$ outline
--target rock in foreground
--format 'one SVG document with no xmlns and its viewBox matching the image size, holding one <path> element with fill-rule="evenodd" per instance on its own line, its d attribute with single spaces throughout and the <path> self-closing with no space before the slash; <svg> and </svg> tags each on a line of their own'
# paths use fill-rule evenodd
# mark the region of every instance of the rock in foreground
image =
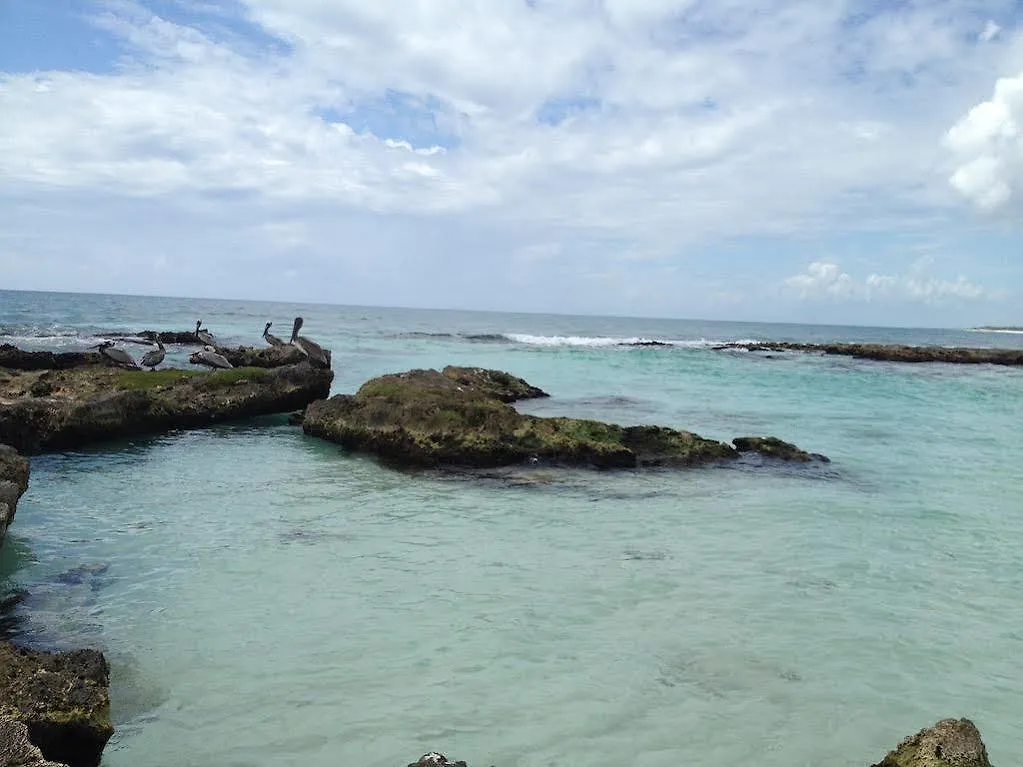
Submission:
<svg viewBox="0 0 1023 767">
<path fill-rule="evenodd" d="M 355 395 L 339 395 L 308 407 L 303 425 L 306 433 L 339 443 L 347 449 L 372 452 L 397 465 L 428 467 L 455 466 L 486 468 L 536 462 L 602 468 L 673 467 L 698 465 L 737 458 L 740 453 L 733 447 L 689 432 L 654 426 L 623 426 L 573 418 L 543 418 L 519 413 L 507 403 L 517 398 L 546 396 L 544 392 L 507 373 L 476 368 L 445 367 L 444 371 L 418 370 L 379 377 L 365 383 Z"/>
<path fill-rule="evenodd" d="M 113 732 L 110 721 L 108 692 L 109 668 L 103 654 L 92 650 L 81 650 L 64 653 L 46 653 L 19 649 L 7 643 L 0 643 L 0 719 L 7 718 L 23 723 L 27 727 L 30 742 L 38 747 L 46 759 L 64 763 L 71 767 L 95 767 L 99 764 L 103 749 Z"/>
<path fill-rule="evenodd" d="M 991 767 L 986 750 L 976 726 L 968 719 L 946 719 L 906 739 L 882 761 L 872 767 Z"/>
<path fill-rule="evenodd" d="M 0 715 L 0 767 L 67 767 L 54 762 L 46 761 L 39 749 L 30 742 L 27 729 L 23 723 L 6 716 Z"/>
<path fill-rule="evenodd" d="M 76 448 L 96 441 L 205 426 L 233 419 L 294 411 L 328 395 L 333 373 L 305 363 L 273 369 L 239 368 L 208 373 L 195 370 L 164 369 L 154 372 L 98 367 L 77 368 L 65 371 L 25 372 L 0 376 L 0 440 L 26 453 Z"/>
<path fill-rule="evenodd" d="M 0 444 L 0 546 L 2 546 L 7 529 L 14 517 L 19 499 L 28 487 L 29 477 L 29 465 L 27 461 L 8 445 Z"/>
</svg>

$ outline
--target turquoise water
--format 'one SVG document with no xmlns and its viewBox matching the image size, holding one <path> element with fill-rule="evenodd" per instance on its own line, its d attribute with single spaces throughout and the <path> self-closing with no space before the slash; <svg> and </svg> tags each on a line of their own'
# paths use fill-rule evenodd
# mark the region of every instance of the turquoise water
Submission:
<svg viewBox="0 0 1023 767">
<path fill-rule="evenodd" d="M 911 366 L 833 358 L 714 351 L 721 340 L 847 340 L 1003 346 L 1023 345 L 1023 336 L 951 331 L 843 328 L 489 314 L 0 292 L 0 339 L 40 348 L 81 348 L 102 332 L 190 328 L 200 316 L 223 341 L 255 343 L 267 319 L 284 335 L 290 316 L 302 312 L 308 335 L 333 349 L 336 392 L 349 392 L 378 372 L 467 363 L 510 370 L 553 393 L 523 410 L 684 427 L 718 439 L 768 432 L 831 456 L 833 464 L 812 469 L 712 468 L 681 472 L 498 472 L 485 476 L 396 472 L 309 437 L 277 418 L 33 458 L 33 480 L 0 556 L 0 579 L 31 594 L 18 613 L 24 639 L 57 646 L 100 646 L 112 661 L 115 734 L 104 767 L 135 765 L 403 765 L 432 748 L 479 766 L 755 764 L 765 767 L 869 765 L 904 736 L 947 715 L 975 719 L 996 765 L 1023 760 L 1023 733 L 1018 726 L 1023 674 L 1023 449 L 1017 434 L 1023 411 L 1023 371 L 996 367 Z M 635 338 L 673 341 L 673 347 L 618 346 Z"/>
</svg>

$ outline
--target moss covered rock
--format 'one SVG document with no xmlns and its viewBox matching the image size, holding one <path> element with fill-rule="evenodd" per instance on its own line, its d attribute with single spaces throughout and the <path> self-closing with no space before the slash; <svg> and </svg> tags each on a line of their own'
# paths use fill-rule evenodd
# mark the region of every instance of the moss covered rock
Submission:
<svg viewBox="0 0 1023 767">
<path fill-rule="evenodd" d="M 99 764 L 103 749 L 114 731 L 110 722 L 108 690 L 109 668 L 103 654 L 92 650 L 81 650 L 64 653 L 46 653 L 17 648 L 8 643 L 0 643 L 0 717 L 7 717 L 22 723 L 27 727 L 30 741 L 39 748 L 46 759 L 65 763 L 70 767 L 94 767 Z"/>
<path fill-rule="evenodd" d="M 156 371 L 124 370 L 99 366 L 56 371 L 1 371 L 0 382 L 0 440 L 26 453 L 74 448 L 101 440 L 206 426 L 215 422 L 302 409 L 310 402 L 328 396 L 333 374 L 304 363 L 276 368 L 239 368 L 209 372 L 194 370 L 163 369 Z M 40 396 L 39 380 L 45 380 L 47 393 Z"/>
<path fill-rule="evenodd" d="M 309 405 L 302 425 L 306 433 L 336 442 L 349 449 L 372 452 L 398 465 L 431 467 L 450 465 L 482 468 L 537 462 L 604 468 L 671 467 L 698 465 L 737 458 L 739 452 L 728 445 L 689 432 L 656 426 L 621 426 L 592 420 L 568 418 L 543 418 L 519 413 L 508 403 L 522 397 L 547 396 L 541 390 L 504 372 L 480 369 L 448 367 L 444 371 L 420 370 L 382 376 L 366 382 L 355 395 L 341 395 Z"/>
<path fill-rule="evenodd" d="M 14 517 L 19 499 L 28 487 L 29 477 L 29 462 L 21 456 L 11 447 L 0 443 L 0 546 L 2 546 L 7 529 Z"/>
<path fill-rule="evenodd" d="M 880 762 L 872 767 L 991 767 L 985 747 L 974 723 L 967 719 L 946 719 L 906 739 Z"/>
</svg>

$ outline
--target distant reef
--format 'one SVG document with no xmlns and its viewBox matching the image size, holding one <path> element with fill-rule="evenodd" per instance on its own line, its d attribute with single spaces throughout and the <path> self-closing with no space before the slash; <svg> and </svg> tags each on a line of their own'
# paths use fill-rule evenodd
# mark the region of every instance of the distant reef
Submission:
<svg viewBox="0 0 1023 767">
<path fill-rule="evenodd" d="M 715 350 L 742 349 L 751 351 L 815 353 L 825 355 L 839 355 L 870 360 L 915 363 L 938 362 L 956 364 L 991 364 L 1007 366 L 1023 366 L 1023 350 L 958 347 L 918 346 L 844 343 L 824 344 L 773 342 L 758 343 L 730 342 L 714 346 Z"/>
<path fill-rule="evenodd" d="M 355 395 L 340 395 L 310 404 L 302 424 L 306 433 L 341 444 L 347 449 L 374 453 L 394 465 L 426 467 L 455 466 L 482 468 L 538 463 L 601 468 L 686 467 L 733 460 L 745 452 L 758 453 L 770 459 L 803 462 L 828 460 L 774 437 L 740 437 L 731 445 L 704 438 L 691 432 L 656 426 L 625 426 L 574 418 L 546 418 L 521 414 L 509 404 L 517 400 L 549 396 L 544 391 L 506 372 L 478 368 L 448 367 L 443 370 L 417 370 L 378 377 L 366 382 Z"/>
</svg>

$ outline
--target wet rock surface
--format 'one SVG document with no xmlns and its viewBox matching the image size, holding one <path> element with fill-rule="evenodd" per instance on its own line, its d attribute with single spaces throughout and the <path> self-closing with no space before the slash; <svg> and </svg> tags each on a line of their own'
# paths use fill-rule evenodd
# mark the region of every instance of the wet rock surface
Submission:
<svg viewBox="0 0 1023 767">
<path fill-rule="evenodd" d="M 976 726 L 969 719 L 946 719 L 906 739 L 880 762 L 871 767 L 991 767 L 984 743 Z"/>
<path fill-rule="evenodd" d="M 428 467 L 453 466 L 488 468 L 510 465 L 544 463 L 601 468 L 681 467 L 699 465 L 738 458 L 739 452 L 731 446 L 689 432 L 657 426 L 622 426 L 589 420 L 559 417 L 547 418 L 521 414 L 507 403 L 522 396 L 545 396 L 541 390 L 503 371 L 450 367 L 443 370 L 418 370 L 378 377 L 365 383 L 355 395 L 341 395 L 309 405 L 302 425 L 305 432 L 340 444 L 347 449 L 369 451 L 396 465 Z"/>
<path fill-rule="evenodd" d="M 109 714 L 109 668 L 102 654 L 93 650 L 80 650 L 63 653 L 47 653 L 18 648 L 8 643 L 0 643 L 0 716 L 20 722 L 27 728 L 29 740 L 40 750 L 46 759 L 64 763 L 71 767 L 95 767 L 99 764 L 103 749 L 113 732 Z"/>
<path fill-rule="evenodd" d="M 27 453 L 74 448 L 103 440 L 205 426 L 226 420 L 293 411 L 328 395 L 334 373 L 303 364 L 273 368 L 240 368 L 211 372 L 170 369 L 151 371 L 123 370 L 101 366 L 54 371 L 21 371 L 0 376 L 0 441 Z M 48 393 L 36 396 L 40 381 L 45 381 Z"/>
<path fill-rule="evenodd" d="M 230 362 L 234 367 L 248 367 L 273 368 L 302 363 L 306 359 L 299 349 L 290 345 L 281 346 L 253 347 L 215 347 L 217 352 Z"/>
<path fill-rule="evenodd" d="M 23 371 L 56 370 L 65 370 L 78 367 L 104 364 L 104 358 L 97 352 L 70 352 L 26 351 L 9 344 L 1 344 L 0 349 L 0 369 Z"/>
<path fill-rule="evenodd" d="M 993 349 L 962 347 L 913 346 L 899 345 L 842 343 L 826 344 L 783 343 L 725 343 L 713 348 L 718 349 L 743 349 L 760 352 L 799 352 L 847 356 L 860 359 L 912 363 L 939 362 L 953 364 L 990 364 L 1010 366 L 1023 365 L 1023 350 L 1007 349 Z"/>
<path fill-rule="evenodd" d="M 27 728 L 23 723 L 7 716 L 0 715 L 0 767 L 67 767 L 54 762 L 47 761 L 37 747 L 30 742 Z"/>
<path fill-rule="evenodd" d="M 805 462 L 819 461 L 826 463 L 831 461 L 827 457 L 818 453 L 808 453 L 795 445 L 774 437 L 741 437 L 733 439 L 732 443 L 737 451 L 741 453 L 757 453 L 765 457 L 788 461 Z"/>
<path fill-rule="evenodd" d="M 28 486 L 30 470 L 28 461 L 24 458 L 13 448 L 4 444 L 0 444 L 0 546 L 2 546 L 8 527 L 13 520 L 17 507 L 18 502 Z"/>
</svg>

